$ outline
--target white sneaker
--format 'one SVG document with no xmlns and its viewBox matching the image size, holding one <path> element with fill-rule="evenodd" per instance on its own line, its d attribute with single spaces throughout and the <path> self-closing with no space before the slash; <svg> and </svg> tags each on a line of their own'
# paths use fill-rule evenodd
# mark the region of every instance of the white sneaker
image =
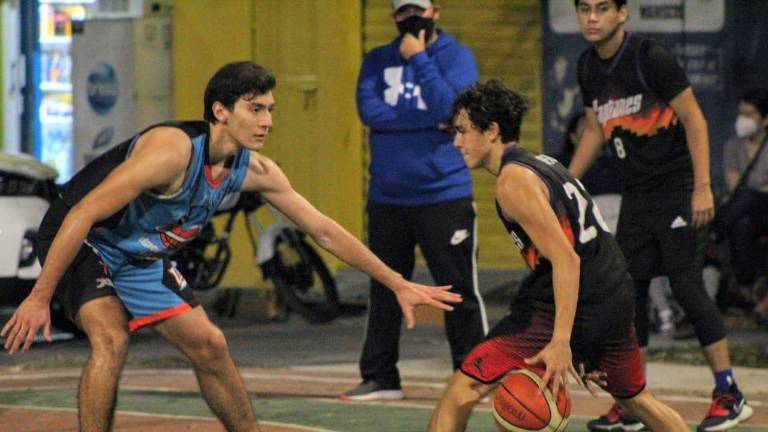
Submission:
<svg viewBox="0 0 768 432">
<path fill-rule="evenodd" d="M 404 399 L 404 393 L 400 387 L 388 387 L 376 381 L 364 381 L 353 389 L 346 392 L 340 396 L 340 400 L 355 401 L 390 400 L 400 400 Z"/>
</svg>

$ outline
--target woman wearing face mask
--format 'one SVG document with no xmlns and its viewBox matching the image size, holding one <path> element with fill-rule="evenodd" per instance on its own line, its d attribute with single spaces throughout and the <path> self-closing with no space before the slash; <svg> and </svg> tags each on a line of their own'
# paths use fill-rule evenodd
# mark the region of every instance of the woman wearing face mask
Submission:
<svg viewBox="0 0 768 432">
<path fill-rule="evenodd" d="M 726 185 L 731 198 L 720 214 L 720 226 L 730 245 L 730 259 L 739 287 L 741 292 L 749 292 L 759 272 L 766 272 L 765 257 L 760 251 L 760 238 L 768 234 L 768 147 L 765 143 L 768 136 L 768 89 L 760 88 L 748 92 L 742 97 L 738 105 L 738 115 L 735 125 L 736 136 L 727 141 L 724 150 L 724 171 Z M 768 318 L 768 310 L 761 312 L 767 315 L 763 319 Z"/>
</svg>

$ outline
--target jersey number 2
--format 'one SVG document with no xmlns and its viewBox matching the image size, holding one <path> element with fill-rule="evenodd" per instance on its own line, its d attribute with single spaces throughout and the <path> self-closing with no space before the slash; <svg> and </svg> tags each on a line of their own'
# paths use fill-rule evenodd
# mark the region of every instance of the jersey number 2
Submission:
<svg viewBox="0 0 768 432">
<path fill-rule="evenodd" d="M 578 210 L 578 219 L 580 227 L 579 234 L 579 242 L 584 244 L 595 238 L 598 234 L 596 226 L 587 226 L 586 213 L 589 202 L 587 199 L 575 185 L 567 181 L 563 186 L 567 195 L 571 200 L 576 199 Z M 592 207 L 592 213 L 595 220 L 604 232 L 611 232 L 607 224 L 601 214 L 597 206 L 593 202 Z"/>
</svg>

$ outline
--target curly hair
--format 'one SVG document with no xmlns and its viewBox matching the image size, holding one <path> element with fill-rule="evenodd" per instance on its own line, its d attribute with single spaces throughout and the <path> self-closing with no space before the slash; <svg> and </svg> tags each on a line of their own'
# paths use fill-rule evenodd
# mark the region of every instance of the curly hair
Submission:
<svg viewBox="0 0 768 432">
<path fill-rule="evenodd" d="M 213 103 L 218 101 L 231 110 L 236 102 L 242 97 L 250 98 L 265 94 L 272 90 L 276 84 L 276 79 L 271 71 L 262 66 L 249 61 L 227 63 L 219 69 L 208 82 L 204 95 L 204 119 L 212 124 L 218 122 L 213 113 L 212 107 Z"/>
<path fill-rule="evenodd" d="M 473 127 L 484 132 L 494 122 L 498 124 L 503 143 L 507 143 L 519 140 L 522 119 L 528 109 L 528 104 L 525 98 L 505 86 L 501 81 L 493 79 L 483 83 L 478 83 L 468 88 L 456 97 L 453 105 L 452 116 L 454 120 L 461 110 L 466 111 Z"/>
</svg>

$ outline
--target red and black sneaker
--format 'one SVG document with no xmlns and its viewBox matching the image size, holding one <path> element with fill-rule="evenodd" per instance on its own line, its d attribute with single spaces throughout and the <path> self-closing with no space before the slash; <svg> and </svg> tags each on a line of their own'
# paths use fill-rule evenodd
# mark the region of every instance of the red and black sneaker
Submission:
<svg viewBox="0 0 768 432">
<path fill-rule="evenodd" d="M 590 431 L 640 431 L 645 429 L 645 426 L 637 419 L 625 413 L 622 408 L 618 403 L 614 403 L 608 413 L 588 422 L 587 427 Z"/>
<path fill-rule="evenodd" d="M 697 432 L 725 431 L 749 419 L 753 414 L 753 410 L 748 404 L 736 384 L 732 384 L 730 388 L 726 391 L 715 389 L 713 392 L 713 400 L 710 409 L 702 423 L 697 427 Z"/>
</svg>

